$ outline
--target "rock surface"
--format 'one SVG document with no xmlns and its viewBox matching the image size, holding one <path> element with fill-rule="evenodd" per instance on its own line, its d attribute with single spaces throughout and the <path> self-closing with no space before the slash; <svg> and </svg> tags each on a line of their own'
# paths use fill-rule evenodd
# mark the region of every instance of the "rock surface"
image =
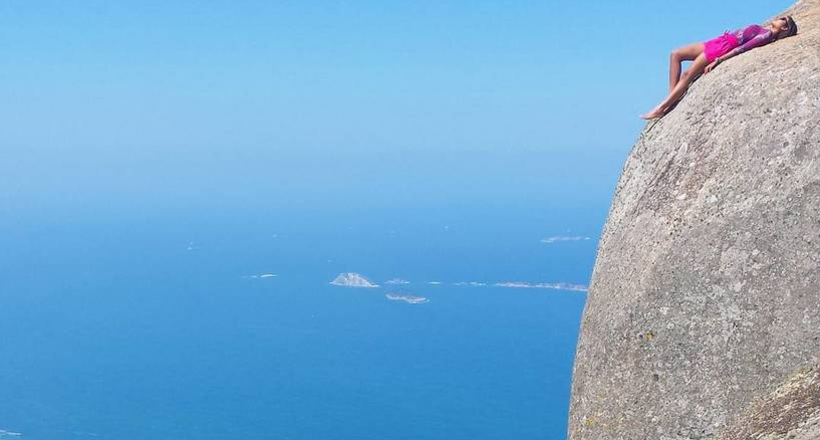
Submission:
<svg viewBox="0 0 820 440">
<path fill-rule="evenodd" d="M 820 0 L 803 0 L 788 10 L 798 23 L 800 34 L 753 50 L 729 60 L 694 83 L 680 105 L 661 120 L 648 123 L 625 164 L 601 239 L 576 352 L 568 433 L 571 440 L 696 439 L 714 438 L 742 417 L 752 403 L 768 395 L 794 371 L 817 362 L 820 351 Z M 811 413 L 794 414 L 809 424 Z"/>
<path fill-rule="evenodd" d="M 790 377 L 787 382 L 766 397 L 755 402 L 745 414 L 721 433 L 718 440 L 779 439 L 802 440 L 820 440 L 820 365 L 815 365 L 809 368 L 802 369 Z"/>
</svg>

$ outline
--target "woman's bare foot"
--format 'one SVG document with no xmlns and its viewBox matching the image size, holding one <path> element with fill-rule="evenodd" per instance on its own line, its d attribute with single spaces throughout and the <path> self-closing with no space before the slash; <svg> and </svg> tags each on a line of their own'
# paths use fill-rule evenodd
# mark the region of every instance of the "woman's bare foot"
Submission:
<svg viewBox="0 0 820 440">
<path fill-rule="evenodd" d="M 659 118 L 663 116 L 665 112 L 664 113 L 664 109 L 657 107 L 652 110 L 651 111 L 640 116 L 642 119 L 649 120 Z"/>
</svg>

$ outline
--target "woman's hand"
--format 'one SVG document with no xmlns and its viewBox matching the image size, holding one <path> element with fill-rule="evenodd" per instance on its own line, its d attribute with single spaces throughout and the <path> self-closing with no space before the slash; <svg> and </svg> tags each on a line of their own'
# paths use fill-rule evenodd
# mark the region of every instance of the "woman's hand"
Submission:
<svg viewBox="0 0 820 440">
<path fill-rule="evenodd" d="M 720 58 L 717 59 L 705 67 L 704 72 L 704 74 L 707 74 L 713 70 L 720 62 Z"/>
</svg>

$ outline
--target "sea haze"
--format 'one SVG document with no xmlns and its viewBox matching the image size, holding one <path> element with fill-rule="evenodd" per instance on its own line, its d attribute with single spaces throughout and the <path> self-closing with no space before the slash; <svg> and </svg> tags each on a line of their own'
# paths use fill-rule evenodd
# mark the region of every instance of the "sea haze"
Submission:
<svg viewBox="0 0 820 440">
<path fill-rule="evenodd" d="M 448 180 L 445 165 L 437 170 L 411 163 L 403 176 L 421 184 L 408 187 L 377 173 L 379 190 L 362 199 L 365 184 L 340 180 L 322 193 L 305 194 L 306 203 L 282 203 L 297 198 L 283 187 L 248 186 L 238 199 L 218 195 L 211 201 L 161 192 L 118 200 L 102 191 L 77 206 L 43 199 L 2 220 L 0 352 L 5 355 L 0 367 L 0 437 L 46 440 L 175 438 L 179 439 L 529 439 L 560 438 L 565 434 L 572 361 L 585 291 L 500 287 L 496 283 L 587 285 L 615 172 L 600 175 L 583 183 L 594 189 L 581 200 L 571 196 L 575 174 L 542 172 L 580 160 L 578 155 L 539 157 L 545 165 L 471 168 Z M 381 287 L 369 289 L 332 286 L 328 283 L 342 272 L 358 272 Z M 387 293 L 427 297 L 428 303 L 415 304 L 388 300 Z M 384 283 L 397 278 L 407 284 Z"/>
</svg>

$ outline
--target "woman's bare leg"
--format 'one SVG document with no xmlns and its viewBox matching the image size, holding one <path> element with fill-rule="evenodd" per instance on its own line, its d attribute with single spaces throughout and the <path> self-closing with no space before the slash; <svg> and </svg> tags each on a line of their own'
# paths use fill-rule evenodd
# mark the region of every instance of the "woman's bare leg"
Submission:
<svg viewBox="0 0 820 440">
<path fill-rule="evenodd" d="M 703 52 L 696 58 L 690 66 L 682 75 L 680 79 L 670 94 L 657 106 L 649 112 L 640 116 L 644 119 L 653 119 L 663 116 L 668 107 L 680 99 L 685 93 L 687 88 L 693 80 L 703 72 L 704 68 L 709 64 Z"/>
<path fill-rule="evenodd" d="M 697 58 L 704 50 L 704 43 L 696 43 L 678 48 L 672 51 L 670 55 L 669 93 L 672 92 L 680 79 L 682 64 L 683 61 L 691 61 Z"/>
</svg>

